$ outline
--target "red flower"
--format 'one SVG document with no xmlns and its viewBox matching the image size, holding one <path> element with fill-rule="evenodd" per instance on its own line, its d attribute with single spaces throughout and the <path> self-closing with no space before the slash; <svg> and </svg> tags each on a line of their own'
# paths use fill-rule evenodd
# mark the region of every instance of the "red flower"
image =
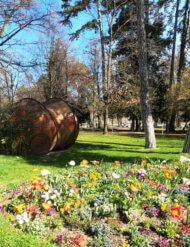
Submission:
<svg viewBox="0 0 190 247">
<path fill-rule="evenodd" d="M 154 186 L 158 186 L 159 184 L 159 182 L 150 181 L 151 184 L 154 188 Z"/>
<path fill-rule="evenodd" d="M 145 177 L 145 182 L 149 182 L 149 181 L 148 177 Z"/>
<path fill-rule="evenodd" d="M 179 226 L 182 233 L 183 234 L 190 234 L 190 226 L 188 225 L 183 224 L 179 225 Z"/>
<path fill-rule="evenodd" d="M 85 237 L 82 235 L 76 235 L 73 240 L 73 244 L 80 246 L 82 242 L 86 241 L 85 240 Z"/>
<path fill-rule="evenodd" d="M 30 195 L 29 192 L 25 192 L 25 196 L 27 199 Z"/>
<path fill-rule="evenodd" d="M 172 218 L 179 218 L 181 214 L 181 208 L 179 207 L 174 207 L 176 208 L 171 208 L 170 211 Z"/>
<path fill-rule="evenodd" d="M 82 174 L 82 170 L 80 170 L 79 169 L 78 174 Z"/>
<path fill-rule="evenodd" d="M 148 206 L 148 204 L 146 203 L 142 205 L 142 208 L 147 208 Z"/>
<path fill-rule="evenodd" d="M 163 170 L 167 170 L 168 168 L 168 166 L 166 165 L 164 165 L 160 168 Z"/>
</svg>

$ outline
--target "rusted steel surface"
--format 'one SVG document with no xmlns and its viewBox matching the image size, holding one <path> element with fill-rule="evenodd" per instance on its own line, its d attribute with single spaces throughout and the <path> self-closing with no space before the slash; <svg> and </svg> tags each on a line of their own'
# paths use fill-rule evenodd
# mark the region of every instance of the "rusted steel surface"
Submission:
<svg viewBox="0 0 190 247">
<path fill-rule="evenodd" d="M 63 150 L 68 148 L 74 144 L 77 138 L 79 131 L 79 127 L 78 120 L 74 113 L 72 111 L 70 107 L 61 99 L 52 98 L 52 99 L 47 100 L 44 104 L 44 105 L 51 113 L 56 123 L 58 133 L 58 137 L 57 142 L 55 148 Z"/>
<path fill-rule="evenodd" d="M 37 155 L 44 154 L 50 151 L 55 147 L 57 140 L 57 130 L 55 122 L 49 111 L 39 102 L 33 99 L 29 98 L 25 98 L 18 102 L 15 106 L 14 110 L 14 114 L 12 118 L 18 126 L 20 130 L 20 135 L 17 142 L 17 146 L 22 145 L 23 138 L 27 143 L 29 147 L 29 151 Z M 28 132 L 27 127 L 31 129 Z"/>
<path fill-rule="evenodd" d="M 79 126 L 77 117 L 73 113 L 70 108 L 63 100 L 54 98 L 47 101 L 43 104 L 33 99 L 29 98 L 25 98 L 20 101 L 15 105 L 14 112 L 12 119 L 16 124 L 19 130 L 19 136 L 17 142 L 18 150 L 23 143 L 23 142 L 27 142 L 27 144 L 31 153 L 39 155 L 48 153 L 55 148 L 63 150 L 68 148 L 75 143 L 77 137 L 79 132 Z"/>
</svg>

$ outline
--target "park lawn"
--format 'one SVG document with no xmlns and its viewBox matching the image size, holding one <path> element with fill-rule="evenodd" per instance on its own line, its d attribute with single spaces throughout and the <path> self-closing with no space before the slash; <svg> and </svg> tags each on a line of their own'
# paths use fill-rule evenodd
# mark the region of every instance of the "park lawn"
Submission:
<svg viewBox="0 0 190 247">
<path fill-rule="evenodd" d="M 62 152 L 53 152 L 47 155 L 40 157 L 36 157 L 32 156 L 28 157 L 0 155 L 0 194 L 7 188 L 12 189 L 17 185 L 25 181 L 34 175 L 33 170 L 34 168 L 38 168 L 39 170 L 46 169 L 54 173 L 66 168 L 69 169 L 73 169 L 73 167 L 67 166 L 68 162 L 75 159 L 77 165 L 79 165 L 82 159 L 86 159 L 90 161 L 95 160 L 101 161 L 108 166 L 113 165 L 115 160 L 119 160 L 123 166 L 128 163 L 134 163 L 146 159 L 150 161 L 165 160 L 179 160 L 180 156 L 185 156 L 181 153 L 183 148 L 184 137 L 180 136 L 157 136 L 157 149 L 152 150 L 144 148 L 144 136 L 140 135 L 118 134 L 109 134 L 107 137 L 99 133 L 91 133 L 81 132 L 77 140 L 76 144 L 72 146 L 69 150 Z M 0 215 L 0 247 L 14 247 L 19 246 L 23 247 L 42 246 L 49 246 L 48 243 L 38 242 L 34 237 L 29 234 L 25 234 L 12 226 L 7 219 Z M 190 158 L 189 153 L 186 157 Z"/>
<path fill-rule="evenodd" d="M 183 155 L 182 150 L 185 136 L 157 136 L 157 149 L 145 149 L 144 146 L 145 140 L 143 135 L 116 134 L 112 133 L 106 136 L 99 133 L 80 132 L 76 143 L 69 149 L 65 151 L 55 152 L 39 157 L 30 156 L 26 157 L 16 156 L 10 156 L 0 155 L 0 192 L 2 187 L 6 186 L 11 187 L 28 179 L 31 175 L 31 173 L 34 168 L 43 169 L 47 169 L 53 172 L 58 171 L 66 166 L 70 160 L 75 160 L 79 166 L 81 159 L 86 159 L 90 161 L 95 160 L 103 161 L 105 163 L 111 163 L 117 160 L 124 163 L 134 163 L 144 159 L 155 161 L 158 160 L 178 160 L 182 155 L 190 158 L 189 154 Z"/>
</svg>

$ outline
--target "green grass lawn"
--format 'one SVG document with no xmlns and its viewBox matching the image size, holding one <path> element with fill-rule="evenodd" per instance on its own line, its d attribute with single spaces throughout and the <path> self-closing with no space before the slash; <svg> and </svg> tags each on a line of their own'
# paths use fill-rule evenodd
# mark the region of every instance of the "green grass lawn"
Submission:
<svg viewBox="0 0 190 247">
<path fill-rule="evenodd" d="M 115 134 L 109 134 L 107 137 L 99 133 L 91 133 L 81 132 L 77 140 L 76 144 L 66 151 L 56 152 L 40 157 L 36 157 L 32 156 L 28 157 L 0 155 L 0 185 L 6 185 L 10 186 L 24 181 L 30 177 L 34 168 L 43 169 L 45 168 L 51 171 L 57 171 L 65 167 L 66 164 L 71 160 L 75 160 L 79 164 L 82 159 L 103 161 L 109 163 L 115 160 L 126 163 L 133 163 L 143 159 L 160 160 L 178 160 L 182 153 L 184 138 L 183 136 L 157 136 L 157 149 L 145 149 L 144 146 L 145 141 L 143 135 Z M 186 157 L 190 157 L 190 155 L 185 155 Z"/>
<path fill-rule="evenodd" d="M 143 159 L 154 160 L 178 160 L 182 154 L 182 150 L 184 139 L 182 136 L 157 136 L 157 148 L 153 150 L 144 148 L 144 142 L 145 144 L 144 136 L 140 135 L 116 134 L 109 134 L 107 137 L 99 133 L 91 133 L 81 132 L 77 140 L 76 144 L 72 146 L 69 150 L 62 152 L 53 152 L 47 155 L 40 157 L 36 157 L 32 156 L 28 157 L 0 155 L 0 193 L 7 188 L 12 188 L 15 184 L 19 184 L 30 178 L 33 173 L 33 168 L 43 169 L 47 169 L 52 172 L 55 172 L 65 168 L 70 160 L 75 160 L 78 166 L 82 159 L 103 161 L 105 163 L 112 163 L 116 160 L 118 160 L 122 163 L 132 163 L 137 162 Z M 0 214 L 0 247 L 13 247 L 20 246 L 24 247 L 37 246 L 50 246 L 43 243 L 38 243 L 31 235 L 20 234 L 19 230 L 14 228 L 9 224 L 7 219 L 3 218 Z M 186 157 L 190 158 L 190 154 L 186 155 Z"/>
</svg>

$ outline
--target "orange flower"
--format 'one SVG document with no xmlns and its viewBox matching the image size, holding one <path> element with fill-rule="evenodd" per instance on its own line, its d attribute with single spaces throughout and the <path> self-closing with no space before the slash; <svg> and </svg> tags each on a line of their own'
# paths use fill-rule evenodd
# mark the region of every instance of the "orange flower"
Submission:
<svg viewBox="0 0 190 247">
<path fill-rule="evenodd" d="M 141 163 L 141 165 L 147 164 L 147 161 L 146 160 L 142 160 Z"/>
<path fill-rule="evenodd" d="M 163 170 L 167 170 L 168 168 L 168 166 L 166 165 L 164 165 L 160 168 Z"/>
<path fill-rule="evenodd" d="M 71 210 L 71 203 L 67 202 L 66 202 L 64 206 L 64 209 L 67 211 Z"/>
<path fill-rule="evenodd" d="M 170 174 L 175 174 L 177 172 L 174 170 L 169 170 Z"/>
<path fill-rule="evenodd" d="M 85 166 L 88 165 L 89 162 L 85 159 L 83 159 L 80 164 L 81 165 Z"/>
<path fill-rule="evenodd" d="M 82 174 L 82 170 L 80 170 L 79 169 L 78 174 Z"/>
<path fill-rule="evenodd" d="M 180 207 L 174 207 L 176 208 L 171 208 L 170 211 L 172 218 L 179 218 L 181 214 L 181 212 Z"/>
<path fill-rule="evenodd" d="M 42 187 L 42 185 L 40 183 L 36 185 L 36 190 L 40 190 Z"/>
<path fill-rule="evenodd" d="M 165 177 L 167 178 L 171 178 L 171 173 L 168 171 L 165 172 Z"/>
<path fill-rule="evenodd" d="M 114 162 L 118 168 L 119 166 L 120 168 L 120 162 L 118 161 L 114 161 Z"/>
<path fill-rule="evenodd" d="M 96 165 L 99 165 L 100 162 L 95 160 L 93 160 L 92 163 Z"/>
<path fill-rule="evenodd" d="M 38 179 L 37 177 L 37 181 L 40 183 L 43 183 L 45 179 L 41 177 L 40 177 Z"/>
<path fill-rule="evenodd" d="M 154 186 L 158 186 L 159 184 L 159 182 L 150 181 L 151 185 Z"/>
</svg>

